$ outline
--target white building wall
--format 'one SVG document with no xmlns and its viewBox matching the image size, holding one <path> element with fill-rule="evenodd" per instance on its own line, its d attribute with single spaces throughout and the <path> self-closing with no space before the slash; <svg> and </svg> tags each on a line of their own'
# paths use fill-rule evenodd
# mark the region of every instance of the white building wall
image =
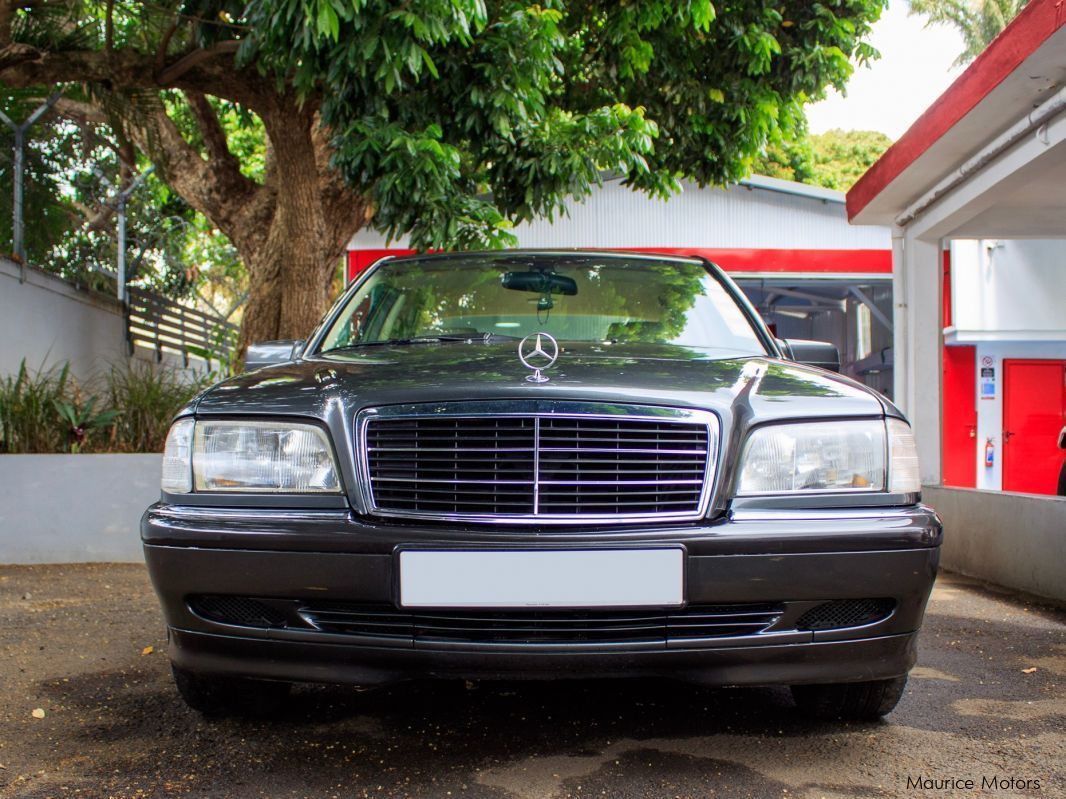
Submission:
<svg viewBox="0 0 1066 799">
<path fill-rule="evenodd" d="M 539 220 L 514 228 L 519 246 L 536 248 L 571 247 L 637 248 L 642 247 L 678 247 L 777 249 L 889 249 L 892 244 L 888 228 L 848 225 L 842 193 L 771 178 L 755 177 L 726 189 L 704 188 L 686 182 L 683 192 L 661 201 L 623 186 L 620 180 L 608 180 L 583 201 L 572 203 L 567 214 L 552 221 Z M 362 230 L 350 241 L 349 249 L 377 249 L 389 246 L 377 231 Z M 407 241 L 396 241 L 390 246 L 407 247 Z"/>
<path fill-rule="evenodd" d="M 953 328 L 948 329 L 949 340 L 961 343 L 988 339 L 1033 341 L 1040 340 L 1066 341 L 1066 240 L 956 240 L 951 243 Z"/>
<path fill-rule="evenodd" d="M 1003 361 L 1009 359 L 1066 359 L 1066 240 L 956 240 L 951 242 L 952 304 L 953 325 L 945 330 L 945 343 L 973 344 L 976 350 L 977 456 L 978 462 L 976 484 L 977 489 L 1000 490 L 1002 486 Z M 995 397 L 981 399 L 981 369 L 990 366 L 994 369 L 996 384 Z M 984 465 L 985 443 L 992 440 L 996 455 L 992 468 Z"/>
</svg>

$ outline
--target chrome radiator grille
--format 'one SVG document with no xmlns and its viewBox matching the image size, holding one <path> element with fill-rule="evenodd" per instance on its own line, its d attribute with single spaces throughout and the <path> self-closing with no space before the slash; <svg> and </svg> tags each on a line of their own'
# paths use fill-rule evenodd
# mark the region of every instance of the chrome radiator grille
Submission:
<svg viewBox="0 0 1066 799">
<path fill-rule="evenodd" d="M 388 515 L 492 521 L 561 522 L 583 520 L 693 519 L 704 513 L 717 441 L 717 426 L 715 417 L 700 412 L 610 405 L 612 413 L 600 413 L 592 406 L 582 414 L 582 404 L 567 403 L 562 413 L 543 402 L 527 413 L 511 409 L 500 413 L 452 412 L 445 406 L 435 413 L 390 408 L 371 411 L 361 423 L 367 497 L 371 510 Z"/>
</svg>

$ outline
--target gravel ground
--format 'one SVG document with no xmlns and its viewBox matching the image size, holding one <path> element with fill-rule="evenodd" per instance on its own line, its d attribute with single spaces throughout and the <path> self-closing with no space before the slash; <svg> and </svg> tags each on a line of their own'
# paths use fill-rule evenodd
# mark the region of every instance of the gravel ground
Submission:
<svg viewBox="0 0 1066 799">
<path fill-rule="evenodd" d="M 363 691 L 330 687 L 301 687 L 284 718 L 206 720 L 183 706 L 170 681 L 161 618 L 143 567 L 130 565 L 0 567 L 0 797 L 455 797 L 517 799 L 564 797 L 697 797 L 1066 796 L 1066 614 L 944 574 L 938 582 L 922 639 L 920 660 L 900 707 L 883 723 L 848 725 L 806 722 L 793 711 L 787 692 L 779 689 L 705 689 L 663 682 L 567 682 L 512 684 L 415 683 Z M 917 787 L 907 780 L 935 780 Z"/>
</svg>

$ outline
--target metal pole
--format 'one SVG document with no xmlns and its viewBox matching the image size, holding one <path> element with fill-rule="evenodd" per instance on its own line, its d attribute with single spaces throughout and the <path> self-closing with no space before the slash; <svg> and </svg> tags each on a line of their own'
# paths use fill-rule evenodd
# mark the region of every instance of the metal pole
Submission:
<svg viewBox="0 0 1066 799">
<path fill-rule="evenodd" d="M 20 126 L 14 130 L 14 189 L 13 212 L 13 251 L 19 260 L 21 265 L 20 283 L 25 281 L 24 219 L 23 209 L 24 197 L 23 189 L 24 173 L 24 128 Z"/>
<path fill-rule="evenodd" d="M 116 288 L 116 295 L 120 302 L 126 302 L 126 239 L 127 233 L 126 220 L 127 197 L 124 193 L 119 195 L 117 214 L 118 218 L 118 242 Z"/>
<path fill-rule="evenodd" d="M 24 245 L 24 156 L 25 134 L 56 102 L 61 97 L 62 91 L 56 91 L 34 110 L 32 114 L 21 124 L 17 124 L 0 110 L 0 118 L 14 133 L 13 244 L 13 251 L 20 262 L 20 282 L 24 282 L 26 275 L 26 257 Z"/>
</svg>

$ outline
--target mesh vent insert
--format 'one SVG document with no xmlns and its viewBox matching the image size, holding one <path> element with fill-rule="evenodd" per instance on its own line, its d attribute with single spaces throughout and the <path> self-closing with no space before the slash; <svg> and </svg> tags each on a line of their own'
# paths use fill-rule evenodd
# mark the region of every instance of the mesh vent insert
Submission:
<svg viewBox="0 0 1066 799">
<path fill-rule="evenodd" d="M 280 610 L 262 602 L 246 597 L 218 595 L 200 595 L 189 598 L 189 606 L 196 614 L 209 620 L 227 624 L 265 628 L 286 626 L 286 617 Z"/>
<path fill-rule="evenodd" d="M 827 630 L 866 625 L 886 618 L 894 610 L 895 602 L 891 599 L 859 599 L 857 600 L 837 600 L 823 603 L 809 610 L 801 616 L 796 625 L 799 630 Z"/>
</svg>

